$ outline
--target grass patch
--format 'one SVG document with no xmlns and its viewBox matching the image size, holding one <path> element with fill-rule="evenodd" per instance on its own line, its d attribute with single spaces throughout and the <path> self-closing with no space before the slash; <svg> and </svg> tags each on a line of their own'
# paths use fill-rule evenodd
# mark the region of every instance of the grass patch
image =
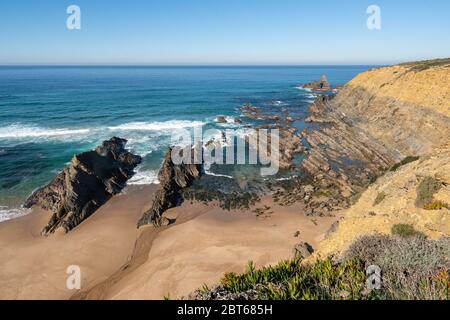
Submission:
<svg viewBox="0 0 450 320">
<path fill-rule="evenodd" d="M 391 167 L 390 171 L 393 172 L 397 171 L 400 167 L 405 165 L 416 161 L 420 159 L 420 157 L 416 156 L 409 156 L 403 159 L 403 160 L 396 164 Z"/>
<path fill-rule="evenodd" d="M 432 203 L 434 194 L 438 192 L 441 188 L 442 187 L 442 183 L 434 177 L 426 176 L 419 185 L 417 191 L 416 206 L 418 207 L 422 207 L 422 208 L 426 205 Z"/>
<path fill-rule="evenodd" d="M 415 230 L 413 226 L 409 224 L 395 224 L 391 229 L 392 236 L 393 235 L 397 235 L 401 237 L 409 237 L 414 236 L 419 234 L 419 232 Z"/>
<path fill-rule="evenodd" d="M 375 200 L 374 199 L 374 204 L 372 205 L 376 206 L 380 204 L 386 197 L 386 194 L 383 192 L 379 192 L 377 196 Z"/>
<path fill-rule="evenodd" d="M 442 201 L 434 200 L 433 201 L 427 204 L 425 204 L 423 208 L 426 210 L 440 210 L 446 208 L 446 209 L 450 209 L 450 205 Z"/>
</svg>

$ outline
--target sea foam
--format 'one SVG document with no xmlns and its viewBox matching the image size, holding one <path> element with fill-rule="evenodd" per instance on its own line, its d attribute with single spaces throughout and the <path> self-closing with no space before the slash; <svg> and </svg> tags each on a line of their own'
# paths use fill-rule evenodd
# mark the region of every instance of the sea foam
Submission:
<svg viewBox="0 0 450 320">
<path fill-rule="evenodd" d="M 9 209 L 6 207 L 0 206 L 0 222 L 8 221 L 9 220 L 23 216 L 29 213 L 31 211 L 28 209 L 17 208 L 13 209 Z"/>
<path fill-rule="evenodd" d="M 121 125 L 108 127 L 109 130 L 137 131 L 156 131 L 163 130 L 178 129 L 194 127 L 202 126 L 206 124 L 206 123 L 199 121 L 175 120 L 169 120 L 171 121 L 159 122 L 134 122 L 126 123 Z"/>
<path fill-rule="evenodd" d="M 130 185 L 143 185 L 154 184 L 158 184 L 160 183 L 158 179 L 158 172 L 154 170 L 140 170 L 138 169 L 134 176 L 128 180 L 127 184 Z"/>
<path fill-rule="evenodd" d="M 70 136 L 77 136 L 81 134 L 85 134 L 89 133 L 90 129 L 76 129 L 58 128 L 54 129 L 48 128 L 44 128 L 36 126 L 32 126 L 17 124 L 13 124 L 5 127 L 0 127 L 0 138 L 14 139 L 27 138 L 53 137 Z"/>
</svg>

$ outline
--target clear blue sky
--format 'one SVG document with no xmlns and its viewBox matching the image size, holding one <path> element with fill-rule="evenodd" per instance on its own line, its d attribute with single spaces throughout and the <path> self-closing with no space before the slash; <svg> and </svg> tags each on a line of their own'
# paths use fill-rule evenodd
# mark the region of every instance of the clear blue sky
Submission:
<svg viewBox="0 0 450 320">
<path fill-rule="evenodd" d="M 327 0 L 318 1 L 288 0 L 132 0 L 125 1 L 101 0 L 28 0 L 2 1 L 0 3 L 0 64 L 388 64 L 403 61 L 450 56 L 450 0 L 347 0 L 343 1 Z M 366 8 L 371 4 L 380 5 L 382 12 L 382 29 L 378 31 L 369 31 L 366 26 L 367 15 Z M 71 3 L 81 7 L 81 30 L 66 30 L 67 8 Z"/>
</svg>

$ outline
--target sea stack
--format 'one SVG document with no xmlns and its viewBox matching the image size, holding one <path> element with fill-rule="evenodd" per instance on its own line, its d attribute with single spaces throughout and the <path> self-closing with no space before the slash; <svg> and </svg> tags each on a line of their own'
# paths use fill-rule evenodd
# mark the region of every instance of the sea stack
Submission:
<svg viewBox="0 0 450 320">
<path fill-rule="evenodd" d="M 326 75 L 322 75 L 320 79 L 321 80 L 316 81 L 303 85 L 303 88 L 307 89 L 311 89 L 313 91 L 318 91 L 316 92 L 325 91 L 331 91 L 332 89 L 332 87 L 328 80 L 327 76 Z"/>
<path fill-rule="evenodd" d="M 66 233 L 73 229 L 95 212 L 101 206 L 105 203 L 115 194 L 119 193 L 125 185 L 127 180 L 134 174 L 134 168 L 142 161 L 141 157 L 128 152 L 125 148 L 127 140 L 115 137 L 105 141 L 94 150 L 75 155 L 70 164 L 47 185 L 34 192 L 24 203 L 24 207 L 29 208 L 33 206 L 38 206 L 46 210 L 51 210 L 53 214 L 46 227 L 42 230 L 41 235 L 47 235 L 53 233 L 59 228 L 63 229 Z"/>
<path fill-rule="evenodd" d="M 164 212 L 169 209 L 180 205 L 183 199 L 182 194 L 183 189 L 189 187 L 195 180 L 201 176 L 202 172 L 202 165 L 193 163 L 191 164 L 176 164 L 173 162 L 172 155 L 173 148 L 169 148 L 167 152 L 161 169 L 159 175 L 160 187 L 157 192 L 151 208 L 147 211 L 144 214 L 138 222 L 138 227 L 151 224 L 157 227 L 170 224 L 171 221 L 163 216 Z"/>
</svg>

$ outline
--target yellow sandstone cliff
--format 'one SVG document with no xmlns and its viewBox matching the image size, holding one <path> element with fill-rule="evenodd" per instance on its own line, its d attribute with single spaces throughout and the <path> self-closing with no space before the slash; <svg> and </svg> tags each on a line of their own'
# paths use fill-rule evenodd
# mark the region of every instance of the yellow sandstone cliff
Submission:
<svg viewBox="0 0 450 320">
<path fill-rule="evenodd" d="M 405 64 L 371 70 L 360 75 L 346 85 L 336 97 L 335 107 L 352 120 L 353 124 L 388 146 L 395 149 L 403 156 L 421 156 L 418 160 L 401 166 L 395 171 L 390 171 L 376 181 L 364 192 L 356 203 L 344 212 L 343 217 L 335 229 L 319 246 L 315 256 L 324 256 L 342 252 L 356 239 L 363 235 L 375 233 L 391 234 L 392 227 L 397 224 L 410 224 L 417 230 L 434 239 L 450 235 L 450 74 L 450 59 Z M 425 205 L 419 201 L 424 188 L 426 178 L 437 183 L 439 188 L 430 194 L 433 210 L 424 210 Z"/>
<path fill-rule="evenodd" d="M 335 98 L 335 104 L 340 112 L 350 118 L 355 126 L 359 127 L 375 139 L 389 147 L 396 149 L 404 156 L 426 154 L 450 139 L 450 59 L 441 59 L 374 69 L 359 75 L 349 82 Z"/>
</svg>

